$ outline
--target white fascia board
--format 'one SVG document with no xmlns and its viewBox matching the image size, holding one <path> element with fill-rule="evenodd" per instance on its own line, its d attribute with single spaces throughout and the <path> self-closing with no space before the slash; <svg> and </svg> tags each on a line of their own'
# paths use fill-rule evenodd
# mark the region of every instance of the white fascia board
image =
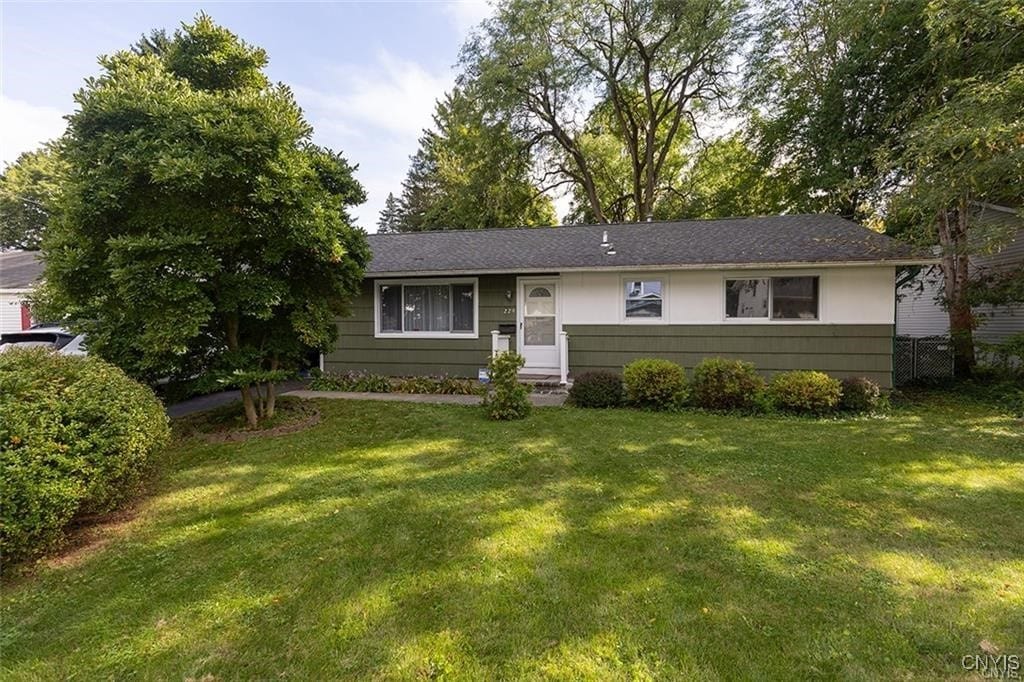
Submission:
<svg viewBox="0 0 1024 682">
<path fill-rule="evenodd" d="M 719 264 L 672 265 L 626 265 L 575 267 L 562 267 L 506 269 L 429 270 L 401 272 L 374 272 L 363 275 L 366 279 L 450 276 L 465 276 L 491 274 L 554 274 L 564 272 L 586 272 L 621 271 L 625 272 L 658 271 L 713 270 L 810 269 L 860 267 L 894 267 L 938 264 L 941 259 L 933 257 L 911 259 L 872 261 L 831 262 L 799 262 Z"/>
</svg>

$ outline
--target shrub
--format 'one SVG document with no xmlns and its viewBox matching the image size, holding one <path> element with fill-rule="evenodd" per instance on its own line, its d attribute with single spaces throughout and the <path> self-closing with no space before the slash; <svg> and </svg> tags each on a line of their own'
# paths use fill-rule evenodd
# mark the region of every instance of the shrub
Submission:
<svg viewBox="0 0 1024 682">
<path fill-rule="evenodd" d="M 621 378 L 612 372 L 600 371 L 584 373 L 574 379 L 573 385 L 569 391 L 569 400 L 578 407 L 595 408 L 615 407 L 621 404 L 623 400 L 623 383 Z"/>
<path fill-rule="evenodd" d="M 882 395 L 880 387 L 875 382 L 863 377 L 849 377 L 842 380 L 841 387 L 842 393 L 840 401 L 840 407 L 845 410 L 857 412 L 866 412 L 874 410 L 880 407 L 882 403 Z"/>
<path fill-rule="evenodd" d="M 169 430 L 164 408 L 150 389 L 132 380 L 119 369 L 95 357 L 58 355 L 44 350 L 12 350 L 0 354 L 0 482 L 4 491 L 0 499 L 0 552 L 11 562 L 45 551 L 61 540 L 65 526 L 77 514 L 108 512 L 136 492 L 152 456 L 169 440 Z"/>
<path fill-rule="evenodd" d="M 518 382 L 518 370 L 526 364 L 523 357 L 513 352 L 504 352 L 491 357 L 488 363 L 491 383 L 491 389 L 484 398 L 484 408 L 489 418 L 495 420 L 509 420 L 526 418 L 531 408 L 527 388 Z"/>
<path fill-rule="evenodd" d="M 692 397 L 698 406 L 708 409 L 718 410 L 757 409 L 766 385 L 764 380 L 756 371 L 752 363 L 721 358 L 708 358 L 703 360 L 695 367 L 692 388 Z"/>
<path fill-rule="evenodd" d="M 686 383 L 685 372 L 682 367 L 670 361 L 661 359 L 638 359 L 625 366 L 623 376 L 626 398 L 628 402 L 636 406 L 658 409 L 667 409 L 676 404 L 684 393 Z"/>
<path fill-rule="evenodd" d="M 396 380 L 393 387 L 395 392 L 411 394 L 430 394 L 438 392 L 438 381 L 431 377 L 425 376 L 418 376 L 416 377 L 407 377 Z"/>
<path fill-rule="evenodd" d="M 842 388 L 839 381 L 822 372 L 814 371 L 796 370 L 782 373 L 776 376 L 769 387 L 769 394 L 774 405 L 781 410 L 798 413 L 820 415 L 832 411 L 838 406 L 842 393 Z"/>
<path fill-rule="evenodd" d="M 392 388 L 391 381 L 388 377 L 359 371 L 351 371 L 344 373 L 324 373 L 313 378 L 310 383 L 311 390 L 330 391 L 388 393 Z"/>
<path fill-rule="evenodd" d="M 444 376 L 439 379 L 436 392 L 440 394 L 453 395 L 472 395 L 480 392 L 480 385 L 475 381 L 471 379 Z"/>
</svg>

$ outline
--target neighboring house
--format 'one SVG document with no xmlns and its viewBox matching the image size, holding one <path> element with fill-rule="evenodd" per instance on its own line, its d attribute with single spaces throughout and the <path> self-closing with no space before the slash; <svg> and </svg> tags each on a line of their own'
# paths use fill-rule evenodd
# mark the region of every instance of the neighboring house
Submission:
<svg viewBox="0 0 1024 682">
<path fill-rule="evenodd" d="M 42 274 L 43 264 L 37 252 L 7 251 L 0 253 L 0 333 L 27 329 L 32 323 L 30 312 L 25 300 Z"/>
<path fill-rule="evenodd" d="M 704 357 L 719 356 L 749 360 L 767 375 L 791 369 L 819 369 L 839 377 L 858 375 L 891 387 L 896 271 L 898 267 L 936 262 L 889 238 L 831 214 L 545 228 L 472 230 L 368 235 L 373 257 L 351 317 L 338 319 L 339 341 L 322 359 L 326 371 L 364 370 L 389 375 L 443 374 L 476 377 L 492 352 L 508 345 L 525 356 L 527 373 L 565 376 L 592 370 L 620 371 L 625 364 L 639 357 L 662 357 L 691 368 Z"/>
<path fill-rule="evenodd" d="M 922 268 L 918 275 L 899 288 L 898 295 L 896 325 L 896 335 L 914 337 L 947 336 L 950 330 L 948 313 L 940 303 L 944 282 L 942 272 L 938 265 Z M 972 275 L 1022 267 L 1024 263 L 1024 222 L 1013 209 L 986 205 L 977 209 L 976 218 L 980 219 L 989 231 L 996 231 L 1011 238 L 1000 240 L 1002 247 L 990 253 L 971 256 L 969 264 Z M 979 325 L 974 334 L 975 341 L 990 344 L 1001 344 L 1013 334 L 1024 332 L 1024 304 L 997 307 L 985 306 L 974 309 L 979 319 Z"/>
</svg>

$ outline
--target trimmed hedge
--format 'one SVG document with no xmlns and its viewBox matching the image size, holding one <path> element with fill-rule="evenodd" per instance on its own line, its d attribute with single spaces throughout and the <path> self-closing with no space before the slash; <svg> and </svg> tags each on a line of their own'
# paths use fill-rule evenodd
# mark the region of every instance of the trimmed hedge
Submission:
<svg viewBox="0 0 1024 682">
<path fill-rule="evenodd" d="M 881 389 L 875 382 L 863 377 L 848 377 L 841 382 L 842 392 L 840 403 L 841 408 L 848 411 L 861 412 L 873 411 L 881 406 L 883 401 Z"/>
<path fill-rule="evenodd" d="M 756 408 L 761 402 L 765 387 L 764 379 L 757 373 L 752 363 L 721 358 L 706 358 L 695 367 L 691 393 L 692 400 L 701 408 L 716 410 L 748 410 Z"/>
<path fill-rule="evenodd" d="M 795 413 L 821 415 L 835 410 L 839 404 L 842 393 L 842 387 L 839 381 L 820 371 L 793 370 L 776 375 L 768 389 L 773 406 L 781 410 Z"/>
<path fill-rule="evenodd" d="M 46 551 L 60 542 L 66 525 L 77 515 L 110 511 L 135 493 L 153 456 L 169 439 L 168 421 L 163 406 L 150 389 L 132 380 L 119 369 L 95 357 L 63 356 L 41 349 L 0 352 L 0 481 L 4 490 L 0 500 L 0 550 L 7 561 L 17 561 Z"/>
<path fill-rule="evenodd" d="M 624 392 L 622 378 L 615 373 L 604 371 L 595 371 L 582 374 L 574 379 L 573 384 L 569 392 L 569 399 L 574 406 L 590 408 L 600 408 L 615 407 L 622 404 Z"/>
<path fill-rule="evenodd" d="M 680 365 L 664 359 L 643 358 L 634 361 L 624 366 L 623 379 L 627 401 L 634 406 L 657 409 L 668 409 L 678 404 L 685 395 L 686 383 L 685 371 Z"/>
</svg>

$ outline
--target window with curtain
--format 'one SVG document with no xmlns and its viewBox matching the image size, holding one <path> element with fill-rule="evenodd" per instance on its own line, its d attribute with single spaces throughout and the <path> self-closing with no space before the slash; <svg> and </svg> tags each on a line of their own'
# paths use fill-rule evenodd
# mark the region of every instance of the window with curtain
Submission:
<svg viewBox="0 0 1024 682">
<path fill-rule="evenodd" d="M 381 283 L 377 285 L 377 327 L 380 334 L 474 334 L 476 329 L 475 308 L 476 286 L 474 282 L 429 282 L 399 283 Z"/>
</svg>

